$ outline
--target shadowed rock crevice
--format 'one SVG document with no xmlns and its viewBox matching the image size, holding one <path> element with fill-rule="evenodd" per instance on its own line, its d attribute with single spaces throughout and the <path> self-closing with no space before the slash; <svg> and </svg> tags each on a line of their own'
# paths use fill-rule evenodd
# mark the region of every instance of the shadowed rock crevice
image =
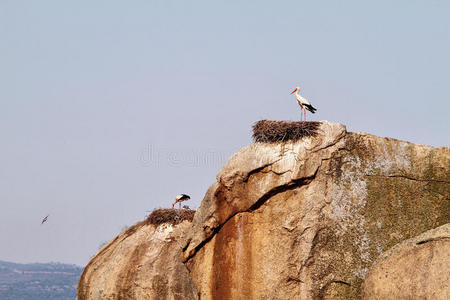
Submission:
<svg viewBox="0 0 450 300">
<path fill-rule="evenodd" d="M 333 281 L 332 282 L 332 283 L 343 284 L 349 286 L 351 286 L 351 284 L 343 281 L 337 280 Z"/>
<path fill-rule="evenodd" d="M 194 257 L 199 250 L 203 247 L 221 230 L 224 225 L 238 214 L 248 212 L 252 212 L 258 209 L 271 198 L 276 195 L 287 191 L 295 189 L 308 184 L 314 179 L 316 172 L 312 177 L 306 178 L 292 181 L 287 184 L 280 186 L 278 186 L 269 191 L 260 198 L 249 208 L 245 210 L 237 211 L 231 215 L 226 219 L 224 223 L 220 224 L 216 227 L 212 228 L 212 233 L 205 239 L 196 246 L 192 254 L 187 257 L 183 262 L 186 263 L 193 257 Z M 189 241 L 183 248 L 183 251 L 185 251 L 189 245 Z M 256 172 L 252 173 L 255 174 Z"/>
<path fill-rule="evenodd" d="M 416 245 L 421 245 L 427 243 L 436 241 L 447 240 L 447 239 L 450 240 L 450 236 L 446 237 L 441 237 L 431 238 L 424 240 L 416 242 Z"/>
<path fill-rule="evenodd" d="M 269 200 L 269 199 L 278 194 L 304 186 L 310 183 L 314 178 L 317 173 L 317 170 L 316 172 L 313 176 L 306 178 L 295 180 L 292 181 L 287 184 L 276 187 L 271 190 L 265 194 L 259 199 L 248 209 L 243 212 L 252 212 L 258 209 Z"/>
<path fill-rule="evenodd" d="M 263 170 L 265 170 L 269 167 L 273 165 L 283 159 L 282 158 L 281 156 L 280 158 L 275 160 L 260 167 L 254 169 L 250 171 L 243 177 L 242 182 L 248 182 L 249 178 L 255 174 L 258 173 L 263 172 Z M 269 170 L 270 171 L 265 171 L 267 172 L 271 171 Z"/>
</svg>

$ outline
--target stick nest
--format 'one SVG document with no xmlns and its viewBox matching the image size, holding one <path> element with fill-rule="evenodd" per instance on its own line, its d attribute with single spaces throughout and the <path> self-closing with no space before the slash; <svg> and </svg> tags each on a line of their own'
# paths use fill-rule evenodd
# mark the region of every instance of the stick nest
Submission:
<svg viewBox="0 0 450 300">
<path fill-rule="evenodd" d="M 185 220 L 192 222 L 195 212 L 195 210 L 187 209 L 156 209 L 147 217 L 146 222 L 151 224 L 158 225 L 165 223 L 169 223 L 175 225 L 180 223 Z"/>
<path fill-rule="evenodd" d="M 309 122 L 287 121 L 278 121 L 260 120 L 253 125 L 253 138 L 254 142 L 275 143 L 280 142 L 293 141 L 297 141 L 305 137 L 315 136 L 317 134 L 317 130 L 320 125 L 320 122 Z"/>
</svg>

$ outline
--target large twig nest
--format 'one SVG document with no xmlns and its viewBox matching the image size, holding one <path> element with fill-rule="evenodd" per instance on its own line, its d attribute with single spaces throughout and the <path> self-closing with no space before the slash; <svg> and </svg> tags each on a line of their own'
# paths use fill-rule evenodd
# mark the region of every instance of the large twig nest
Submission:
<svg viewBox="0 0 450 300">
<path fill-rule="evenodd" d="M 303 137 L 307 137 L 316 135 L 320 122 L 309 122 L 287 121 L 278 121 L 260 120 L 253 125 L 253 136 L 254 142 L 259 142 L 272 143 L 290 141 L 296 141 L 302 139 Z"/>
<path fill-rule="evenodd" d="M 165 223 L 169 223 L 175 225 L 180 223 L 185 220 L 192 221 L 196 210 L 184 209 L 156 209 L 147 217 L 146 222 L 152 224 L 157 225 Z"/>
</svg>

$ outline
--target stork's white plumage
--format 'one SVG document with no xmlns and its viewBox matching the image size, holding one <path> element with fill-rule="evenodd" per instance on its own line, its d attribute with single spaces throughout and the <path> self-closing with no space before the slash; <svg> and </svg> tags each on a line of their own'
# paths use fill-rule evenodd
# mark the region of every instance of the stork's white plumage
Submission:
<svg viewBox="0 0 450 300">
<path fill-rule="evenodd" d="M 186 201 L 190 199 L 190 196 L 185 194 L 180 194 L 176 196 L 175 200 L 172 205 L 172 208 L 174 208 L 174 205 L 177 203 L 179 203 L 179 207 L 181 210 L 181 202 Z"/>
<path fill-rule="evenodd" d="M 298 94 L 299 90 L 300 92 L 300 87 L 296 87 L 293 92 L 290 93 L 293 94 L 294 92 L 298 103 L 301 108 L 301 119 L 302 121 L 303 113 L 304 111 L 304 117 L 306 122 L 306 110 L 310 111 L 311 113 L 315 113 L 316 109 L 316 108 L 313 107 L 307 99 Z"/>
</svg>

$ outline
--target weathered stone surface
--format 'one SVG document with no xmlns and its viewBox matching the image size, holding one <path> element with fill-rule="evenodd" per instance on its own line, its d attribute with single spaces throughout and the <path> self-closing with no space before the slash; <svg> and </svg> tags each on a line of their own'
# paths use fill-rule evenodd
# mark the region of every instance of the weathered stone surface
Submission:
<svg viewBox="0 0 450 300">
<path fill-rule="evenodd" d="M 450 222 L 449 187 L 450 151 L 445 147 L 430 147 L 362 133 L 347 133 L 343 125 L 323 122 L 316 137 L 310 137 L 294 143 L 266 144 L 256 143 L 242 149 L 232 156 L 217 176 L 217 182 L 210 187 L 194 218 L 192 227 L 185 238 L 183 255 L 191 277 L 202 299 L 359 299 L 362 283 L 372 263 L 384 251 L 401 241 L 443 224 Z"/>
<path fill-rule="evenodd" d="M 447 224 L 426 232 L 414 238 L 403 241 L 381 255 L 371 268 L 364 282 L 363 286 L 362 299 L 374 299 L 450 299 L 450 224 Z"/>
<path fill-rule="evenodd" d="M 175 226 L 164 224 L 157 227 L 144 223 L 139 223 L 122 233 L 99 251 L 87 266 L 79 284 L 78 299 L 348 299 L 360 299 L 361 285 L 374 261 L 384 252 L 400 242 L 450 222 L 450 150 L 446 147 L 433 147 L 373 136 L 365 133 L 347 133 L 344 125 L 322 122 L 317 135 L 294 142 L 265 144 L 257 143 L 245 147 L 232 156 L 217 176 L 217 181 L 208 190 L 191 224 L 187 221 Z M 434 245 L 435 241 L 425 244 Z"/>
<path fill-rule="evenodd" d="M 127 229 L 106 245 L 94 256 L 86 267 L 79 282 L 77 293 L 77 300 L 96 299 L 162 299 L 198 299 L 197 291 L 191 281 L 187 270 L 181 259 L 180 237 L 190 225 L 190 221 L 184 221 L 177 225 L 166 223 L 156 226 L 145 222 L 141 222 Z"/>
</svg>

